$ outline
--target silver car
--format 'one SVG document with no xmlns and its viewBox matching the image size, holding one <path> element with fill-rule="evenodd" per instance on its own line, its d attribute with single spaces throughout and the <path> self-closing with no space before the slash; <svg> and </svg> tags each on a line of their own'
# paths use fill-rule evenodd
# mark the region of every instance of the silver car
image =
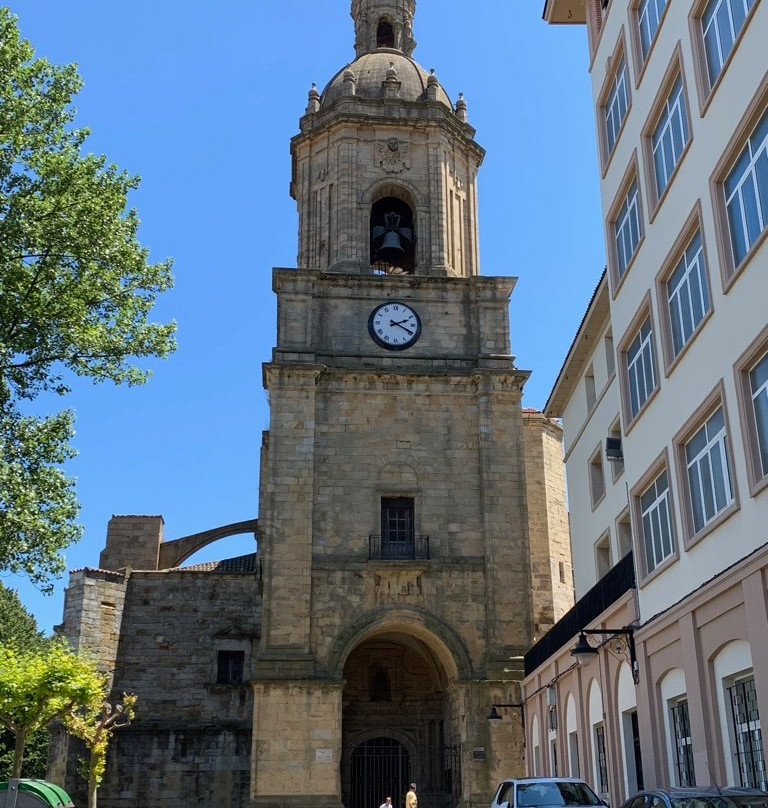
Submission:
<svg viewBox="0 0 768 808">
<path fill-rule="evenodd" d="M 560 808 L 564 806 L 605 806 L 605 802 L 599 798 L 586 782 L 578 778 L 564 777 L 556 777 L 548 778 L 538 777 L 536 778 L 511 778 L 503 780 L 498 787 L 490 808 Z"/>
</svg>

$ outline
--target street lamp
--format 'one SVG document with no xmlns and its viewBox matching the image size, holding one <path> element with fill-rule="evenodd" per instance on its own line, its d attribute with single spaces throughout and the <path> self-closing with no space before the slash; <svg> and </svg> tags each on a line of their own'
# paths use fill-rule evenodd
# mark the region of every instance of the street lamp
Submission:
<svg viewBox="0 0 768 808">
<path fill-rule="evenodd" d="M 579 633 L 578 641 L 570 653 L 579 665 L 589 664 L 598 655 L 598 649 L 590 645 L 586 635 L 601 635 L 610 638 L 617 638 L 616 643 L 608 649 L 629 663 L 634 683 L 639 684 L 639 673 L 635 650 L 634 636 L 634 627 L 626 626 L 620 629 L 582 629 Z"/>
</svg>

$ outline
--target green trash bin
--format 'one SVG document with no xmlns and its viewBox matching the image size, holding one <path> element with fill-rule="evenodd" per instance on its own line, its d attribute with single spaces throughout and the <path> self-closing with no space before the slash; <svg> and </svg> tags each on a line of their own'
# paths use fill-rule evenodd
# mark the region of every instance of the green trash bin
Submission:
<svg viewBox="0 0 768 808">
<path fill-rule="evenodd" d="M 46 806 L 53 806 L 63 808 L 74 808 L 74 804 L 68 794 L 60 787 L 47 781 L 36 779 L 16 779 L 0 783 L 0 808 L 40 808 Z"/>
</svg>

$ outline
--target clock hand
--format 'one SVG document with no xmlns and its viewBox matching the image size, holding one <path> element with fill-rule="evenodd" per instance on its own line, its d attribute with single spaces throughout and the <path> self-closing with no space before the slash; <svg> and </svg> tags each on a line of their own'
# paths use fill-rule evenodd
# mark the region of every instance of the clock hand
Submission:
<svg viewBox="0 0 768 808">
<path fill-rule="evenodd" d="M 413 335 L 414 332 L 403 325 L 404 322 L 407 322 L 407 318 L 402 321 L 398 321 L 390 320 L 390 326 L 397 326 L 406 331 L 409 335 Z"/>
</svg>

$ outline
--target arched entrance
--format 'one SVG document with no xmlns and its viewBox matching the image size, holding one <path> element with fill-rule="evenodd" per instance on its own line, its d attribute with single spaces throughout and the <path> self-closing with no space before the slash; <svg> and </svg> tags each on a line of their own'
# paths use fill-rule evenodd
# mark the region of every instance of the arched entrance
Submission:
<svg viewBox="0 0 768 808">
<path fill-rule="evenodd" d="M 430 808 L 453 808 L 459 800 L 461 792 L 459 750 L 454 738 L 455 724 L 447 694 L 447 678 L 444 668 L 425 642 L 409 635 L 393 632 L 383 633 L 362 642 L 349 653 L 343 671 L 345 682 L 342 711 L 342 794 L 345 808 L 377 808 L 388 795 L 392 797 L 395 808 L 401 808 L 409 782 L 416 782 L 420 802 Z"/>
</svg>

